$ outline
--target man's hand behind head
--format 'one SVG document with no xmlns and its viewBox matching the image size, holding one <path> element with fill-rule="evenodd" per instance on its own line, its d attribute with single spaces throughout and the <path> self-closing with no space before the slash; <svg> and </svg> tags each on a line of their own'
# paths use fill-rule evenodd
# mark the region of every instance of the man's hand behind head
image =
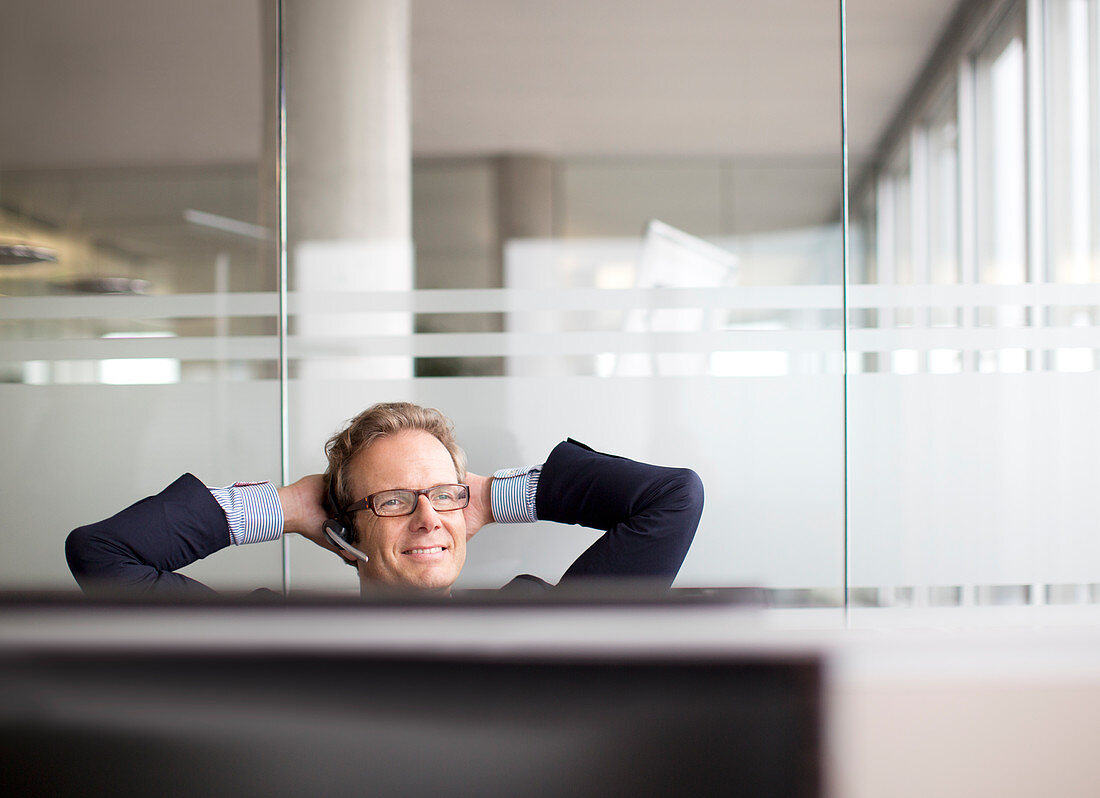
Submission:
<svg viewBox="0 0 1100 798">
<path fill-rule="evenodd" d="M 467 471 L 466 481 L 470 489 L 470 504 L 462 511 L 465 517 L 467 541 L 473 537 L 480 528 L 486 524 L 494 522 L 491 505 L 491 478 L 478 475 Z"/>
<path fill-rule="evenodd" d="M 320 474 L 313 474 L 302 478 L 290 485 L 277 489 L 284 520 L 284 533 L 297 533 L 325 549 L 335 552 L 348 561 L 355 562 L 355 557 L 331 544 L 323 533 L 322 528 L 325 521 L 330 517 L 324 505 L 326 491 L 324 477 Z"/>
</svg>

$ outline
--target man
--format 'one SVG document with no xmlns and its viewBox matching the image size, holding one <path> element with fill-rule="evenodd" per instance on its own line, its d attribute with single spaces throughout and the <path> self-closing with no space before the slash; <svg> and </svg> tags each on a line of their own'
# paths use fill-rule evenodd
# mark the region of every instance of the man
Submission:
<svg viewBox="0 0 1100 798">
<path fill-rule="evenodd" d="M 188 473 L 157 495 L 138 502 L 106 520 L 73 530 L 66 542 L 66 555 L 72 573 L 84 590 L 103 585 L 143 592 L 210 592 L 206 586 L 174 571 L 227 546 L 277 539 L 283 533 L 299 534 L 356 564 L 362 593 L 386 586 L 449 594 L 465 562 L 467 541 L 486 523 L 547 520 L 602 529 L 605 533 L 570 566 L 562 582 L 588 577 L 631 577 L 671 584 L 691 544 L 702 511 L 703 487 L 694 471 L 649 465 L 594 451 L 572 440 L 557 445 L 542 465 L 496 472 L 491 479 L 468 472 L 450 421 L 438 411 L 407 403 L 372 405 L 327 442 L 328 467 L 324 475 L 310 475 L 278 490 L 268 483 L 238 484 L 230 488 L 209 489 Z M 524 575 L 508 585 L 512 590 L 549 589 L 543 581 Z"/>
</svg>

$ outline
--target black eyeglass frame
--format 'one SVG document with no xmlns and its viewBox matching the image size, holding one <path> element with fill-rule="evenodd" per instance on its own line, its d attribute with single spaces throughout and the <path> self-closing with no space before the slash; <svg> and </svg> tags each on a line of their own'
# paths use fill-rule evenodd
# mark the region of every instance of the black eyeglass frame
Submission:
<svg viewBox="0 0 1100 798">
<path fill-rule="evenodd" d="M 418 505 L 420 495 L 426 495 L 435 512 L 450 512 L 463 509 L 469 505 L 470 497 L 470 489 L 468 484 L 460 483 L 444 483 L 427 488 L 421 489 L 391 489 L 377 492 L 346 507 L 344 513 L 349 515 L 353 513 L 368 509 L 378 517 L 400 517 L 411 515 L 415 512 Z M 376 506 L 377 497 L 395 493 L 415 494 L 415 498 L 408 512 L 383 514 Z M 459 506 L 443 509 L 437 508 L 431 501 L 430 492 L 449 487 L 462 489 L 464 495 L 457 500 L 461 502 Z"/>
</svg>

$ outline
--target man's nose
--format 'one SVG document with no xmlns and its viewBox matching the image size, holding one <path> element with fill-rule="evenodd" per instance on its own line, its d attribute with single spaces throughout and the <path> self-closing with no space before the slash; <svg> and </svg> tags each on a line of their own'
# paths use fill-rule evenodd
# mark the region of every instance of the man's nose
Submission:
<svg viewBox="0 0 1100 798">
<path fill-rule="evenodd" d="M 434 508 L 426 495 L 422 494 L 417 497 L 417 503 L 412 518 L 413 523 L 416 528 L 434 528 L 440 524 L 440 520 L 438 512 Z"/>
</svg>

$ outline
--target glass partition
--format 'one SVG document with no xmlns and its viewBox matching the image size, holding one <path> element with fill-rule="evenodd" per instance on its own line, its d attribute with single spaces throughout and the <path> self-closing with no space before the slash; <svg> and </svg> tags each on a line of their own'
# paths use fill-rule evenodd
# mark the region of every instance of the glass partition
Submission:
<svg viewBox="0 0 1100 798">
<path fill-rule="evenodd" d="M 1030 0 L 1026 2 L 964 3 L 925 48 L 925 61 L 906 98 L 880 128 L 852 126 L 852 138 L 864 146 L 854 180 L 852 226 L 871 243 L 853 247 L 850 348 L 848 439 L 851 495 L 849 529 L 850 586 L 855 603 L 875 606 L 1033 604 L 1095 601 L 1094 473 L 1100 430 L 1095 418 L 1100 380 L 1096 367 L 1097 208 L 1097 4 L 1089 0 Z M 874 47 L 849 38 L 849 69 L 873 69 Z M 853 102 L 853 119 L 870 120 L 868 109 Z M 859 30 L 859 9 L 852 9 L 849 29 Z M 907 197 L 905 213 L 897 213 L 897 197 Z"/>
<path fill-rule="evenodd" d="M 286 2 L 290 415 L 292 477 L 323 468 L 323 441 L 344 421 L 374 401 L 409 400 L 440 408 L 452 416 L 475 472 L 541 462 L 555 443 L 571 435 L 598 449 L 660 464 L 693 466 L 708 488 L 704 518 L 677 585 L 765 587 L 777 602 L 840 604 L 843 586 L 843 400 L 841 195 L 838 9 L 834 4 L 799 4 L 799 36 L 791 36 L 791 4 L 727 3 L 556 3 L 552 6 L 486 0 L 462 3 L 412 2 Z M 554 581 L 599 533 L 540 524 L 528 527 L 489 527 L 473 539 L 460 587 L 498 587 L 521 572 Z M 325 551 L 293 539 L 289 559 L 293 590 L 356 589 L 355 573 Z"/>
<path fill-rule="evenodd" d="M 629 457 L 698 469 L 708 489 L 704 518 L 677 585 L 761 585 L 776 603 L 839 605 L 846 585 L 858 604 L 1088 601 L 1096 592 L 1088 523 L 1097 361 L 1098 12 L 1095 0 L 902 4 L 886 19 L 865 4 L 847 4 L 851 284 L 843 284 L 839 4 L 561 2 L 549 7 L 495 0 L 192 2 L 33 3 L 5 2 L 0 77 L 0 379 L 6 442 L 2 587 L 73 587 L 60 548 L 69 528 L 105 516 L 190 470 L 208 484 L 283 477 L 284 435 L 291 479 L 323 468 L 323 441 L 349 417 L 375 401 L 410 399 L 452 414 L 474 471 L 538 462 L 566 435 Z M 293 590 L 356 590 L 355 572 L 313 545 L 295 540 L 227 551 L 188 570 L 218 589 L 280 587 L 285 563 Z M 461 586 L 496 587 L 522 571 L 554 581 L 595 533 L 542 526 L 488 528 L 474 540 Z M 286 184 L 277 183 L 278 117 L 286 113 Z M 287 259 L 281 274 L 275 236 L 280 209 L 286 213 Z M 287 277 L 289 324 L 279 336 L 279 280 Z"/>
<path fill-rule="evenodd" d="M 13 0 L 4 3 L 0 55 L 0 388 L 4 525 L 0 538 L 0 588 L 76 588 L 65 562 L 63 542 L 70 529 L 104 518 L 189 471 L 212 486 L 241 479 L 279 479 L 279 406 L 274 255 L 275 170 L 264 164 L 263 63 L 274 54 L 260 3 L 118 1 L 96 4 Z M 280 588 L 282 555 L 278 543 L 221 553 L 184 571 L 218 589 Z"/>
</svg>

